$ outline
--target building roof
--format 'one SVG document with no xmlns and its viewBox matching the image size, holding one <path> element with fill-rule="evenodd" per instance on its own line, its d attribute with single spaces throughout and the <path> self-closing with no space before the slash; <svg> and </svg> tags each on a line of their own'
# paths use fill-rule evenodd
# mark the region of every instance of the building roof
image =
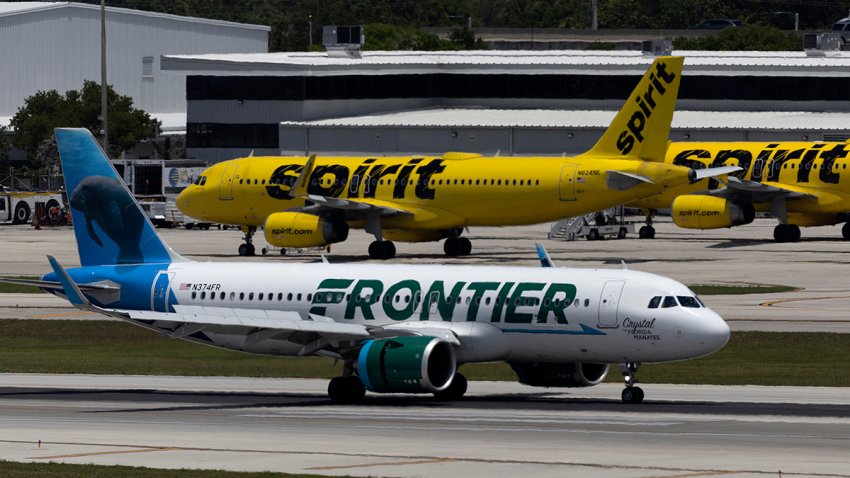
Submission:
<svg viewBox="0 0 850 478">
<path fill-rule="evenodd" d="M 162 57 L 162 69 L 169 72 L 201 75 L 250 75 L 305 76 L 457 73 L 474 74 L 508 73 L 513 74 L 547 74 L 642 75 L 655 58 L 635 51 L 548 50 L 543 51 L 491 50 L 465 51 L 414 52 L 408 51 L 364 51 L 361 58 L 332 57 L 320 52 L 287 52 L 240 54 L 167 55 Z M 674 51 L 675 55 L 685 56 L 685 70 L 688 75 L 733 76 L 827 76 L 850 77 L 850 52 L 834 52 L 827 56 L 809 56 L 802 50 L 785 52 L 697 51 Z"/>
<path fill-rule="evenodd" d="M 161 123 L 161 128 L 160 130 L 162 135 L 167 135 L 186 134 L 186 121 L 187 115 L 185 112 L 177 113 L 155 113 L 149 112 L 150 116 L 160 121 Z M 5 116 L 0 116 L 0 126 L 10 127 L 9 126 L 12 117 Z"/>
<path fill-rule="evenodd" d="M 248 24 L 217 20 L 183 16 L 107 6 L 106 8 L 107 14 L 121 14 L 141 16 L 163 19 L 175 20 L 183 22 L 201 23 L 219 26 L 270 31 L 271 26 Z M 16 15 L 68 8 L 95 10 L 100 11 L 100 6 L 96 5 L 72 2 L 11 2 L 7 3 L 0 3 L 0 18 Z"/>
<path fill-rule="evenodd" d="M 322 128 L 446 128 L 450 127 L 467 128 L 531 128 L 594 129 L 608 127 L 617 111 L 592 110 L 496 109 L 444 108 L 427 109 L 299 122 L 281 122 L 283 126 Z M 835 112 L 737 111 L 692 111 L 678 110 L 674 114 L 672 127 L 677 129 L 700 130 L 761 130 L 765 131 L 782 130 L 850 130 L 850 113 Z"/>
</svg>

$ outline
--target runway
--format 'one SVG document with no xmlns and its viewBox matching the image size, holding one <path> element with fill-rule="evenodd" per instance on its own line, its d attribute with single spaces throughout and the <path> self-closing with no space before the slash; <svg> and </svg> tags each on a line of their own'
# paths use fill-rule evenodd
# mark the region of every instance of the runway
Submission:
<svg viewBox="0 0 850 478">
<path fill-rule="evenodd" d="M 850 477 L 850 389 L 645 385 L 648 400 L 640 407 L 621 404 L 616 384 L 576 390 L 544 390 L 508 383 L 472 382 L 468 399 L 448 404 L 426 396 L 368 396 L 363 406 L 333 406 L 324 395 L 326 381 L 281 379 L 30 375 L 11 374 L 0 377 L 0 458 L 9 460 L 138 465 L 171 468 L 209 468 L 229 470 L 414 477 L 485 476 L 693 477 L 698 476 L 815 476 Z"/>
</svg>

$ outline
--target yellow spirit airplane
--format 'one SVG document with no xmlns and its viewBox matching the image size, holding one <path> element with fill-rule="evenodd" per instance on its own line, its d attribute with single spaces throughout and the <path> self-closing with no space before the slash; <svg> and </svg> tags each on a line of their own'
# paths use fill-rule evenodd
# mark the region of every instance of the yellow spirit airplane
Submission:
<svg viewBox="0 0 850 478">
<path fill-rule="evenodd" d="M 663 162 L 681 76 L 683 57 L 659 57 L 654 61 L 600 140 L 590 151 L 575 157 L 488 157 L 467 153 L 447 153 L 440 157 L 251 157 L 225 161 L 211 166 L 177 198 L 177 207 L 188 216 L 219 223 L 241 225 L 245 234 L 245 243 L 239 247 L 239 255 L 253 255 L 252 235 L 262 225 L 267 243 L 280 247 L 314 247 L 345 241 L 351 227 L 363 228 L 377 239 L 369 247 L 370 258 L 390 259 L 396 255 L 393 240 L 408 242 L 436 241 L 445 238 L 444 251 L 449 256 L 469 255 L 472 243 L 460 235 L 466 227 L 534 224 L 587 213 L 663 192 L 667 188 L 685 185 L 700 179 L 736 171 L 731 167 L 698 170 Z"/>
<path fill-rule="evenodd" d="M 844 222 L 842 236 L 850 240 L 850 181 L 848 169 L 850 144 L 842 142 L 672 142 L 666 154 L 666 163 L 698 169 L 722 166 L 740 166 L 740 170 L 727 176 L 724 188 L 714 179 L 669 188 L 661 194 L 641 199 L 629 205 L 651 210 L 671 207 L 674 223 L 680 227 L 692 229 L 710 229 L 736 226 L 752 222 L 756 212 L 768 212 L 780 222 L 774 229 L 774 239 L 778 242 L 792 242 L 800 240 L 800 227 L 832 225 Z M 640 237 L 653 237 L 654 233 L 651 224 L 641 228 Z"/>
</svg>

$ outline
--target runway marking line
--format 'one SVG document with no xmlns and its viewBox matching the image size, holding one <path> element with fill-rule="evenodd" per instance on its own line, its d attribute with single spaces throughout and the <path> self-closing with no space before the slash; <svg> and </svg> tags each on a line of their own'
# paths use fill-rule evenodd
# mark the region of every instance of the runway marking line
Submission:
<svg viewBox="0 0 850 478">
<path fill-rule="evenodd" d="M 712 471 L 698 472 L 675 475 L 661 475 L 653 477 L 647 477 L 650 478 L 688 478 L 708 476 L 714 476 L 731 475 L 740 474 L 746 472 L 732 471 Z"/>
<path fill-rule="evenodd" d="M 178 451 L 180 448 L 173 448 L 166 447 L 162 448 L 146 448 L 142 449 L 120 450 L 97 452 L 90 452 L 71 454 L 40 457 L 29 457 L 26 459 L 41 460 L 61 459 L 68 458 L 75 458 L 92 456 L 105 455 L 143 453 L 165 451 Z"/>
<path fill-rule="evenodd" d="M 410 465 L 423 464 L 444 463 L 462 461 L 461 459 L 447 458 L 434 458 L 432 459 L 426 459 L 392 462 L 385 462 L 362 464 L 312 467 L 306 468 L 306 470 L 325 471 L 330 470 L 368 467 L 385 466 L 395 466 Z"/>
</svg>

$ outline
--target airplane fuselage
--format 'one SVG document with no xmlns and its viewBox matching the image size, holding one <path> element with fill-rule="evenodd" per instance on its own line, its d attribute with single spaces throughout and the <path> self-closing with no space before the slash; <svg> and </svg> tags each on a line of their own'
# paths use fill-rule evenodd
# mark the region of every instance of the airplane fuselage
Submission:
<svg viewBox="0 0 850 478">
<path fill-rule="evenodd" d="M 732 174 L 741 179 L 767 185 L 773 185 L 803 193 L 812 193 L 815 197 L 793 200 L 786 203 L 790 223 L 802 225 L 834 224 L 843 220 L 835 215 L 850 212 L 850 173 L 848 169 L 850 146 L 842 142 L 675 142 L 670 144 L 665 161 L 672 164 L 697 168 L 714 167 L 723 165 L 740 166 L 742 170 Z M 715 180 L 709 179 L 686 185 L 670 188 L 662 193 L 635 201 L 630 205 L 651 209 L 669 208 L 676 196 L 723 187 Z M 766 212 L 771 210 L 768 202 L 755 203 L 756 210 Z"/>
<path fill-rule="evenodd" d="M 454 154 L 443 157 L 318 157 L 307 187 L 308 194 L 408 209 L 416 214 L 393 216 L 382 220 L 382 227 L 390 229 L 445 229 L 466 226 L 488 226 L 534 224 L 590 212 L 662 191 L 673 177 L 686 184 L 688 169 L 668 164 L 622 159 L 535 157 L 484 157 Z M 261 226 L 270 214 L 304 206 L 304 199 L 290 197 L 290 188 L 295 182 L 307 158 L 301 157 L 253 157 L 219 163 L 206 170 L 200 184 L 191 185 L 181 196 L 177 205 L 186 213 L 197 218 L 229 224 Z M 655 183 L 642 183 L 624 190 L 610 189 L 606 181 L 606 171 L 620 171 L 650 178 Z"/>
<path fill-rule="evenodd" d="M 191 305 L 193 313 L 231 309 L 265 311 L 287 310 L 302 316 L 333 317 L 336 322 L 359 324 L 391 331 L 393 327 L 440 329 L 468 338 L 457 349 L 458 362 L 513 360 L 556 362 L 657 362 L 689 358 L 713 352 L 728 338 L 728 328 L 720 317 L 700 304 L 688 288 L 673 280 L 648 273 L 627 270 L 547 268 L 534 269 L 507 267 L 369 265 L 210 263 L 181 262 L 167 265 L 111 266 L 67 270 L 73 279 L 81 284 L 108 282 L 120 284 L 122 294 L 111 302 L 98 304 L 102 307 L 167 312 Z M 283 336 L 272 336 L 248 344 L 244 335 L 217 332 L 200 332 L 183 338 L 251 353 L 298 355 L 304 346 Z M 648 307 L 654 297 L 671 298 L 668 307 Z M 44 280 L 56 280 L 50 273 Z"/>
</svg>

